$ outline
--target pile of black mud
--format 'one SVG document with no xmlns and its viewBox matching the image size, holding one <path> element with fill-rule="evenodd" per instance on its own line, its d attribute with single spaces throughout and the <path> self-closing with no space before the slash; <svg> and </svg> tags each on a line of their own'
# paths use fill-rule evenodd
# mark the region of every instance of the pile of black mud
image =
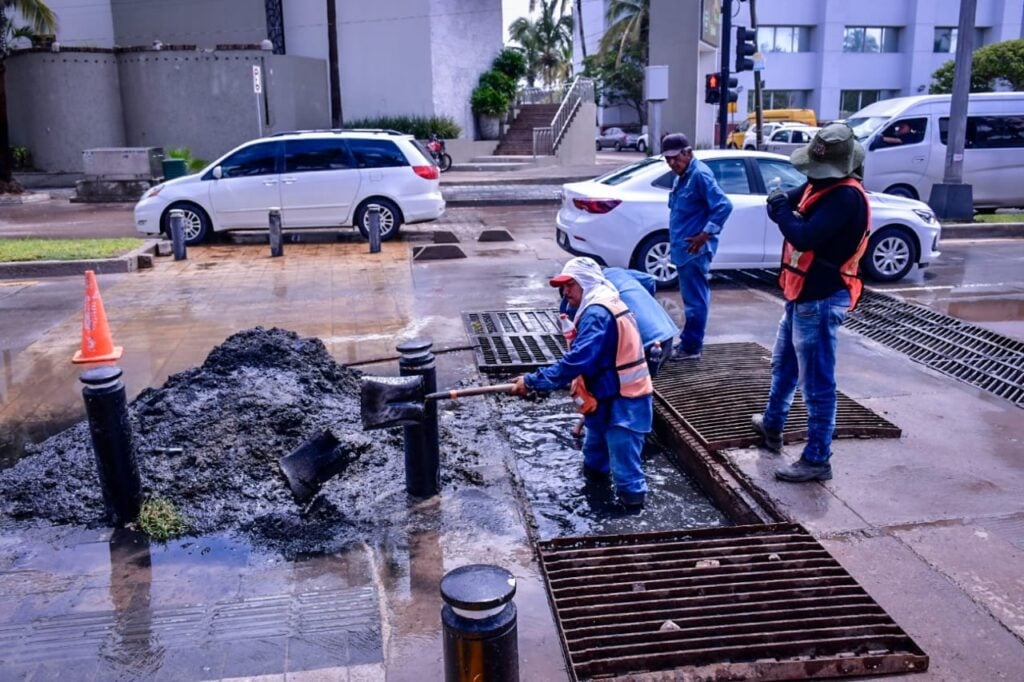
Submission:
<svg viewBox="0 0 1024 682">
<path fill-rule="evenodd" d="M 360 424 L 359 372 L 335 363 L 319 338 L 301 338 L 292 331 L 256 328 L 236 333 L 211 352 L 202 365 L 171 376 L 161 388 L 144 390 L 129 406 L 138 463 L 145 495 L 171 500 L 183 514 L 195 535 L 227 531 L 246 533 L 255 544 L 288 554 L 331 551 L 393 525 L 408 523 L 409 500 L 404 489 L 404 448 L 401 428 L 364 433 Z M 87 422 L 83 421 L 38 445 L 30 446 L 26 457 L 0 475 L 0 512 L 15 519 L 43 519 L 60 524 L 103 525 L 102 497 Z M 327 427 L 337 435 L 350 456 L 347 469 L 327 483 L 305 511 L 297 506 L 276 461 Z M 453 424 L 441 426 L 442 494 L 463 486 L 479 486 L 478 453 L 470 443 L 485 429 L 470 411 Z"/>
</svg>

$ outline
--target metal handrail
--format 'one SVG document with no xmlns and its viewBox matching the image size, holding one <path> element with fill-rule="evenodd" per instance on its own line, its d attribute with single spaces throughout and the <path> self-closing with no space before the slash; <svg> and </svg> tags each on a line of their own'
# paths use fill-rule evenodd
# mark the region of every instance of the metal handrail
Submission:
<svg viewBox="0 0 1024 682">
<path fill-rule="evenodd" d="M 563 138 L 576 112 L 583 102 L 594 102 L 594 84 L 591 79 L 577 76 L 568 87 L 559 108 L 552 121 L 550 126 L 534 128 L 534 156 L 554 154 Z"/>
</svg>

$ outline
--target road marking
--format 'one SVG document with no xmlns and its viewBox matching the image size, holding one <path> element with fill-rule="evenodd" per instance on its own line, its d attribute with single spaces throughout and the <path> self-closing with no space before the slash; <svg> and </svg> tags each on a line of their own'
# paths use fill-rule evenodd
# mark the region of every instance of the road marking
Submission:
<svg viewBox="0 0 1024 682">
<path fill-rule="evenodd" d="M 36 285 L 40 282 L 36 281 L 0 281 L 0 287 L 7 286 L 29 286 Z"/>
</svg>

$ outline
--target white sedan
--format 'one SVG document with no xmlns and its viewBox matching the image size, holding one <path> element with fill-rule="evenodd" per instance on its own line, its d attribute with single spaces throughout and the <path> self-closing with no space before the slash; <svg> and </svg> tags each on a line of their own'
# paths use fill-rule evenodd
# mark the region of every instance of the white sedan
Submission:
<svg viewBox="0 0 1024 682">
<path fill-rule="evenodd" d="M 556 241 L 564 250 L 575 255 L 589 256 L 608 266 L 630 267 L 652 274 L 662 286 L 676 285 L 676 271 L 670 260 L 667 199 L 675 176 L 660 155 L 642 160 L 591 180 L 563 185 L 561 207 L 557 217 Z M 768 219 L 766 209 L 766 187 L 780 183 L 784 190 L 806 183 L 806 177 L 794 168 L 787 157 L 764 152 L 733 150 L 697 150 L 694 155 L 708 165 L 733 204 L 733 212 L 724 227 L 711 269 L 778 267 L 782 249 L 782 237 L 776 225 Z M 872 216 L 872 235 L 861 266 L 872 279 L 892 282 L 905 276 L 915 264 L 924 267 L 939 256 L 938 245 L 941 229 L 931 209 L 921 201 L 869 192 Z"/>
</svg>

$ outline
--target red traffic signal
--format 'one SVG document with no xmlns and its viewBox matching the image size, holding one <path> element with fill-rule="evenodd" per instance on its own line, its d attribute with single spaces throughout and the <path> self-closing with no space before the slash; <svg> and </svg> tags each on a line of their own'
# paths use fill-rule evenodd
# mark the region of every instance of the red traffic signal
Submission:
<svg viewBox="0 0 1024 682">
<path fill-rule="evenodd" d="M 719 73 L 708 73 L 705 78 L 705 102 L 709 104 L 718 104 L 720 101 L 720 86 L 721 82 Z"/>
</svg>

